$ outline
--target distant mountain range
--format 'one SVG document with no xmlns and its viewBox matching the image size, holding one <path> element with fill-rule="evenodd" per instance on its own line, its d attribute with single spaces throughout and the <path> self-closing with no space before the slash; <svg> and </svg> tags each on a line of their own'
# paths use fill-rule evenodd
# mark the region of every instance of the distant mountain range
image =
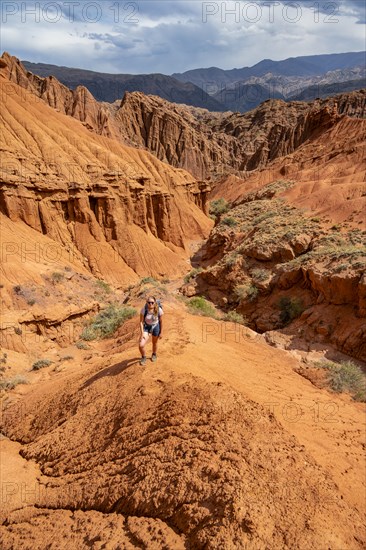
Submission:
<svg viewBox="0 0 366 550">
<path fill-rule="evenodd" d="M 261 77 L 252 77 L 245 81 L 239 81 L 228 85 L 211 96 L 226 106 L 227 110 L 245 112 L 254 108 L 264 101 L 271 99 L 282 99 L 286 101 L 313 101 L 318 98 L 326 98 L 332 95 L 358 90 L 366 87 L 366 68 L 356 67 L 355 68 L 332 71 L 319 76 L 311 77 L 295 77 L 275 76 L 271 72 Z"/>
<path fill-rule="evenodd" d="M 270 73 L 273 75 L 291 77 L 295 76 L 300 77 L 304 77 L 315 76 L 339 69 L 345 69 L 360 66 L 365 67 L 366 61 L 366 51 L 346 53 L 295 57 L 279 61 L 273 61 L 269 59 L 264 60 L 251 67 L 246 67 L 239 69 L 224 70 L 214 67 L 206 69 L 196 69 L 180 73 L 173 73 L 173 77 L 183 82 L 191 82 L 202 88 L 207 87 L 208 84 L 224 85 L 240 81 L 245 81 L 251 77 L 260 77 Z"/>
<path fill-rule="evenodd" d="M 180 81 L 170 76 L 156 73 L 156 74 L 139 75 L 98 73 L 92 71 L 40 63 L 34 63 L 23 61 L 23 65 L 31 72 L 41 77 L 54 76 L 71 90 L 80 85 L 85 86 L 93 95 L 99 101 L 113 102 L 123 98 L 125 92 L 141 91 L 146 94 L 155 95 L 174 103 L 180 103 L 205 108 L 211 111 L 224 111 L 225 107 L 193 83 Z"/>
<path fill-rule="evenodd" d="M 80 85 L 86 86 L 98 101 L 113 102 L 123 97 L 125 92 L 141 91 L 146 94 L 155 95 L 174 103 L 180 103 L 219 112 L 228 111 L 247 112 L 268 99 L 274 99 L 310 101 L 339 93 L 360 89 L 366 87 L 366 52 L 351 52 L 349 53 L 296 57 L 280 61 L 264 60 L 253 66 L 239 69 L 223 70 L 215 67 L 191 70 L 184 73 L 176 73 L 171 76 L 160 74 L 147 74 L 141 75 L 100 73 L 86 70 L 39 63 L 22 62 L 28 71 L 43 77 L 52 75 L 73 90 Z"/>
</svg>

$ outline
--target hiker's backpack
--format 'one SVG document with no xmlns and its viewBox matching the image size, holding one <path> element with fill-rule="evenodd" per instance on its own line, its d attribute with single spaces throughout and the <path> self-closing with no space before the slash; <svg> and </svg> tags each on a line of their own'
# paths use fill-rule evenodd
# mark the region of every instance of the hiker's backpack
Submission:
<svg viewBox="0 0 366 550">
<path fill-rule="evenodd" d="M 156 299 L 156 303 L 158 304 L 158 319 L 160 319 L 159 310 L 160 307 L 163 311 L 163 308 L 161 302 L 159 299 Z M 144 321 L 146 317 L 146 316 L 148 312 L 148 307 L 146 303 L 145 302 L 144 311 Z"/>
</svg>

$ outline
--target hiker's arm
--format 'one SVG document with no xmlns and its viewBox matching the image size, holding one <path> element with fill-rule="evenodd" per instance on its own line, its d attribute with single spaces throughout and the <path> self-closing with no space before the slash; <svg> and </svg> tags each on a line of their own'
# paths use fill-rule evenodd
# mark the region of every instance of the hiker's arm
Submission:
<svg viewBox="0 0 366 550">
<path fill-rule="evenodd" d="M 144 315 L 142 314 L 140 314 L 140 328 L 141 336 L 143 335 L 144 319 Z"/>
<path fill-rule="evenodd" d="M 163 319 L 162 314 L 159 318 L 160 329 L 159 336 L 160 337 L 162 336 L 163 326 Z"/>
</svg>

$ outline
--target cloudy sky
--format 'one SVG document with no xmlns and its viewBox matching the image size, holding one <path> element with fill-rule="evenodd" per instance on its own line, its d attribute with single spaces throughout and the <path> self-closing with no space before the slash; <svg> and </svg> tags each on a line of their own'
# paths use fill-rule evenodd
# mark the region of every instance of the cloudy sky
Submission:
<svg viewBox="0 0 366 550">
<path fill-rule="evenodd" d="M 225 69 L 251 66 L 265 58 L 279 60 L 297 56 L 356 51 L 365 50 L 365 0 L 299 0 L 295 2 L 282 0 L 238 0 L 234 1 L 168 0 L 102 0 L 96 1 L 80 0 L 21 2 L 1 0 L 1 49 L 24 60 L 68 66 L 113 73 L 143 73 L 160 72 L 169 74 L 194 68 L 215 66 Z"/>
</svg>

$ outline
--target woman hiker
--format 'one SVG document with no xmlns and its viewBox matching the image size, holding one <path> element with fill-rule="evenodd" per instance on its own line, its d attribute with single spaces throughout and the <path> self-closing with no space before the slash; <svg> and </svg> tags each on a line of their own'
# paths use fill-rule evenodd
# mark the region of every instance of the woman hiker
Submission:
<svg viewBox="0 0 366 550">
<path fill-rule="evenodd" d="M 161 339 L 162 333 L 162 319 L 163 311 L 160 305 L 154 296 L 149 296 L 144 307 L 141 309 L 140 316 L 140 324 L 141 336 L 139 344 L 139 348 L 141 355 L 140 365 L 146 365 L 146 358 L 145 346 L 151 333 L 152 336 L 152 342 L 153 350 L 151 359 L 154 363 L 157 358 L 157 347 L 159 336 Z"/>
</svg>

